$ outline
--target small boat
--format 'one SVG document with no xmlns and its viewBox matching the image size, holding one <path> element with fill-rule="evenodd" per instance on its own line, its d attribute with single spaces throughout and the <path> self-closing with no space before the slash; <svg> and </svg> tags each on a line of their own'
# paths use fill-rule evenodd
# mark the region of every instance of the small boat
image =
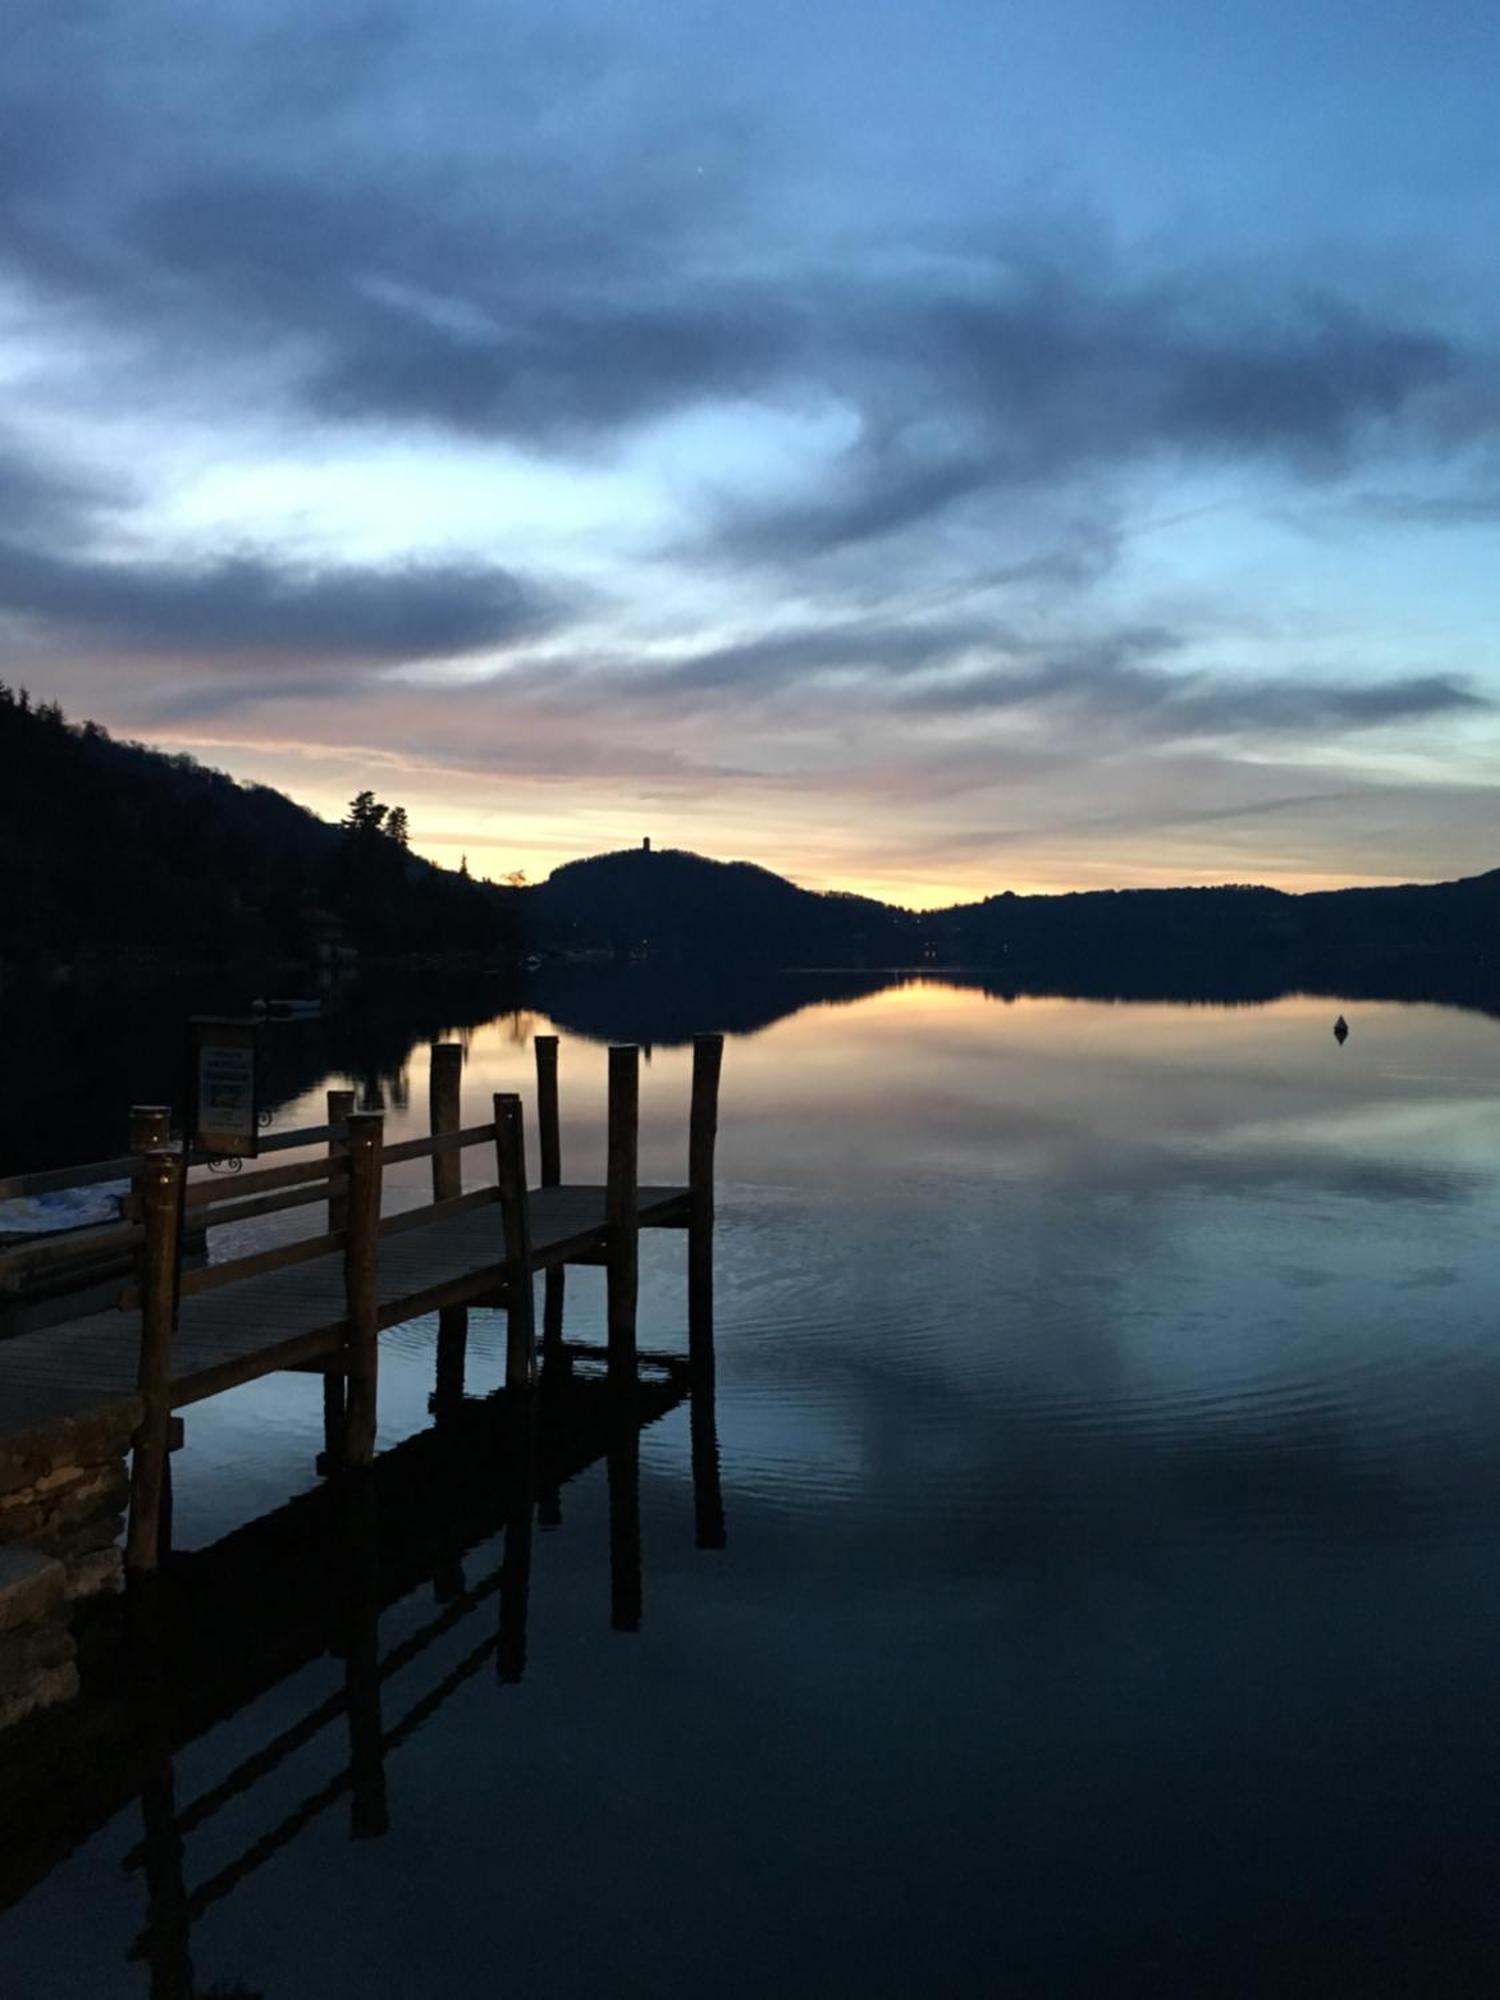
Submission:
<svg viewBox="0 0 1500 2000">
<path fill-rule="evenodd" d="M 322 1011 L 322 999 L 315 997 L 303 998 L 283 998 L 256 1001 L 251 1011 L 274 1020 L 285 1020 L 308 1019 L 318 1017 Z"/>
<path fill-rule="evenodd" d="M 1333 1034 L 1336 1041 L 1340 1046 L 1347 1040 L 1350 1032 L 1349 1026 L 1342 1013 L 1337 1019 L 1334 1025 Z"/>
</svg>

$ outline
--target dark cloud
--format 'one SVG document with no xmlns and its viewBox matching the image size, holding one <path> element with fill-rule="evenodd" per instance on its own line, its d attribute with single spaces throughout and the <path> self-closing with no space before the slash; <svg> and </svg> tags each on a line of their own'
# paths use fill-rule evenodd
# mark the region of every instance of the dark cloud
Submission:
<svg viewBox="0 0 1500 2000">
<path fill-rule="evenodd" d="M 1222 677 L 1160 666 L 1150 657 L 1177 644 L 1171 635 L 1137 631 L 1118 635 L 1021 664 L 1004 663 L 928 677 L 903 692 L 900 705 L 913 712 L 954 715 L 993 713 L 1039 706 L 1057 706 L 1084 711 L 1095 723 L 1121 725 L 1129 735 L 1163 741 L 1202 737 L 1308 733 L 1328 736 L 1405 721 L 1437 718 L 1489 710 L 1493 705 L 1456 676 L 1428 674 L 1365 682 L 1269 677 Z"/>
<path fill-rule="evenodd" d="M 35 546 L 0 537 L 0 613 L 40 624 L 61 636 L 104 650 L 190 657 L 209 668 L 215 660 L 256 656 L 308 661 L 388 662 L 446 656 L 495 647 L 538 630 L 547 615 L 542 602 L 505 569 L 457 563 L 414 564 L 388 569 L 333 565 L 296 567 L 251 554 L 206 561 L 110 561 L 49 553 Z"/>
<path fill-rule="evenodd" d="M 880 540 L 956 506 L 1173 454 L 1214 459 L 1270 456 L 1310 477 L 1341 469 L 1371 426 L 1420 423 L 1420 402 L 1473 364 L 1450 335 L 1219 271 L 1128 272 L 1098 243 L 1037 251 L 1040 224 L 1021 222 L 1003 249 L 909 244 L 899 261 L 876 239 L 796 267 L 763 210 L 765 145 L 725 99 L 687 109 L 611 73 L 607 59 L 565 34 L 498 39 L 480 11 L 459 5 L 441 24 L 411 10 L 336 8 L 319 36 L 275 7 L 201 24 L 196 63 L 169 64 L 146 23 L 90 9 L 33 36 L 0 91 L 12 199 L 0 211 L 0 255 L 35 290 L 148 341 L 129 355 L 162 392 L 186 367 L 250 381 L 274 357 L 304 408 L 326 422 L 435 424 L 467 435 L 586 449 L 663 414 L 726 398 L 849 410 L 859 433 L 809 496 L 723 512 L 709 539 L 726 558 L 799 558 Z"/>
<path fill-rule="evenodd" d="M 122 502 L 129 496 L 123 482 L 101 480 L 68 468 L 0 429 L 0 536 L 20 522 L 41 533 L 82 533 L 99 510 Z"/>
<path fill-rule="evenodd" d="M 869 292 L 852 314 L 834 303 L 822 323 L 823 351 L 808 362 L 825 393 L 850 396 L 861 412 L 861 432 L 810 499 L 731 512 L 718 526 L 719 543 L 744 558 L 821 553 L 875 540 L 966 500 L 1019 497 L 1165 458 L 1199 462 L 1272 461 L 1306 479 L 1345 471 L 1366 434 L 1406 418 L 1419 423 L 1421 402 L 1473 365 L 1455 341 L 1364 315 L 1337 301 L 1293 297 L 1274 310 L 1249 304 L 1227 283 L 1189 272 L 1167 283 L 1130 282 L 1107 268 L 1037 261 L 1022 254 L 926 286 L 917 278 Z"/>
<path fill-rule="evenodd" d="M 1298 483 L 1357 480 L 1392 519 L 1487 518 L 1493 496 L 1414 503 L 1396 489 L 1500 427 L 1491 360 L 1412 293 L 1409 311 L 1304 289 L 1280 274 L 1131 251 L 1021 215 L 967 238 L 881 222 L 837 239 L 791 209 L 774 129 L 736 115 L 732 77 L 675 96 L 566 22 L 543 30 L 463 0 L 441 9 L 330 0 L 313 27 L 282 0 L 230 0 L 198 14 L 180 49 L 171 9 L 82 3 L 41 13 L 0 65 L 0 281 L 45 330 L 52 417 L 130 414 L 140 435 L 167 440 L 182 409 L 220 424 L 228 463 L 242 422 L 290 419 L 316 450 L 333 427 L 387 444 L 410 429 L 579 459 L 619 449 L 642 424 L 711 406 L 778 415 L 798 437 L 784 484 L 758 465 L 751 499 L 734 456 L 707 466 L 701 441 L 659 472 L 690 525 L 667 550 L 746 586 L 699 603 L 748 622 L 772 572 L 777 630 L 710 646 L 680 567 L 668 575 L 653 646 L 559 656 L 577 602 L 551 598 L 498 562 L 471 558 L 374 569 L 235 552 L 130 559 L 126 504 L 0 438 L 0 612 L 25 638 L 167 662 L 160 698 L 180 717 L 257 700 L 270 664 L 280 692 L 330 704 L 361 667 L 510 648 L 520 657 L 501 682 L 443 706 L 462 736 L 491 705 L 539 732 L 504 755 L 588 761 L 578 717 L 595 703 L 636 731 L 625 758 L 654 771 L 719 707 L 830 735 L 826 790 L 842 782 L 833 729 L 887 716 L 882 784 L 945 799 L 1003 773 L 995 716 L 1036 715 L 1049 727 L 1016 730 L 1026 767 L 1214 738 L 1316 738 L 1475 713 L 1487 704 L 1457 675 L 1250 677 L 1203 670 L 1203 639 L 1180 604 L 1111 626 L 1080 601 L 1113 567 L 1141 494 L 1182 474 L 1217 496 L 1224 467 Z M 765 784 L 807 782 L 785 734 L 740 756 Z M 922 739 L 971 753 L 972 771 L 921 763 Z"/>
</svg>

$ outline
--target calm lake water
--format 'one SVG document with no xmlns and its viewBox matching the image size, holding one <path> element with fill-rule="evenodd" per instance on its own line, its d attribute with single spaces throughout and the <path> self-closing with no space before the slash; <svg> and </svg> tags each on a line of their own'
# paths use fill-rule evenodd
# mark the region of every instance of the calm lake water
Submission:
<svg viewBox="0 0 1500 2000">
<path fill-rule="evenodd" d="M 724 1546 L 700 1547 L 688 1402 L 650 1423 L 639 1439 L 640 1629 L 612 1629 L 611 1485 L 622 1465 L 597 1461 L 562 1489 L 532 1547 L 524 1679 L 459 1669 L 495 1628 L 495 1598 L 462 1601 L 502 1560 L 498 1535 L 395 1600 L 378 1619 L 381 1656 L 456 1605 L 441 1639 L 384 1681 L 383 1833 L 339 1784 L 351 1756 L 336 1652 L 302 1663 L 178 1751 L 171 1772 L 179 1814 L 330 1699 L 333 1715 L 181 1836 L 185 1890 L 216 1885 L 185 1943 L 196 1984 L 132 1954 L 148 1918 L 140 1800 L 127 1799 L 0 1919 L 4 2000 L 194 1990 L 271 1996 L 1129 1994 L 1494 1993 L 1500 1965 L 1500 1022 L 1444 1008 L 1294 999 L 1252 1009 L 1000 999 L 944 984 L 910 983 L 793 1013 L 727 1044 L 720 1114 L 716 1413 Z M 190 1410 L 176 1469 L 177 1543 L 199 1549 L 316 1484 L 320 1383 L 287 1374 Z M 565 1174 L 602 1179 L 605 1056 L 561 1022 Z M 642 1179 L 682 1177 L 690 1054 L 658 1043 L 642 1076 Z M 485 1117 L 492 1090 L 532 1087 L 531 1035 L 554 1024 L 522 1010 L 467 1030 L 466 1117 Z M 383 1345 L 381 1448 L 428 1426 L 434 1327 L 419 1321 Z M 684 1242 L 662 1233 L 642 1240 L 642 1347 L 685 1351 Z M 385 1071 L 391 1137 L 425 1124 L 426 1055 Z M 482 1395 L 503 1372 L 503 1320 L 473 1313 L 468 1387 Z M 568 1337 L 603 1340 L 603 1274 L 568 1273 Z M 316 1123 L 331 1073 L 279 1108 L 277 1124 Z M 393 1201 L 421 1199 L 427 1168 L 394 1169 Z"/>
</svg>

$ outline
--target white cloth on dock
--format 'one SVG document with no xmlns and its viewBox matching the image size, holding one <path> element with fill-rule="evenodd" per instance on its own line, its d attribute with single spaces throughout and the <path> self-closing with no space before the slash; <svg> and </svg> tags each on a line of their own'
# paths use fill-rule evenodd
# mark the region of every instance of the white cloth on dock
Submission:
<svg viewBox="0 0 1500 2000">
<path fill-rule="evenodd" d="M 93 1183 L 74 1189 L 54 1191 L 0 1201 L 0 1236 L 26 1236 L 45 1235 L 79 1228 L 111 1224 L 120 1219 L 121 1201 L 129 1190 L 130 1181 L 123 1179 Z"/>
</svg>

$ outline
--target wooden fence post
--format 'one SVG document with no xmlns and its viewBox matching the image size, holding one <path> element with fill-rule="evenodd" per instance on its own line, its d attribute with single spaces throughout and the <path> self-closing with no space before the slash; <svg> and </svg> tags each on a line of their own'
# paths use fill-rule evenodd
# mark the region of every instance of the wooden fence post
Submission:
<svg viewBox="0 0 1500 2000">
<path fill-rule="evenodd" d="M 145 1408 L 132 1453 L 131 1496 L 126 1555 L 127 1568 L 138 1573 L 156 1569 L 159 1555 L 162 1504 L 171 1420 L 171 1351 L 180 1240 L 180 1185 L 185 1167 L 180 1155 L 160 1148 L 144 1156 L 137 1180 L 144 1209 L 145 1237 L 141 1266 L 141 1332 L 137 1386 Z"/>
<path fill-rule="evenodd" d="M 432 1137 L 461 1129 L 461 1099 L 463 1056 L 462 1045 L 455 1041 L 432 1044 L 429 1084 L 430 1128 Z M 462 1193 L 462 1155 L 457 1149 L 433 1153 L 431 1162 L 433 1199 L 436 1203 Z"/>
<path fill-rule="evenodd" d="M 469 1316 L 465 1305 L 451 1305 L 439 1308 L 433 1409 L 440 1422 L 451 1418 L 463 1399 Z M 460 1042 L 433 1043 L 429 1081 L 430 1133 L 458 1132 L 462 1124 L 461 1107 L 464 1052 Z M 462 1154 L 456 1150 L 432 1154 L 432 1188 L 434 1203 L 458 1196 L 462 1191 Z"/>
<path fill-rule="evenodd" d="M 165 1106 L 133 1105 L 129 1114 L 129 1150 L 136 1155 L 166 1149 L 170 1140 L 170 1108 Z"/>
<path fill-rule="evenodd" d="M 553 1034 L 533 1038 L 536 1064 L 540 1165 L 540 1185 L 544 1188 L 561 1185 L 560 1124 L 558 1084 L 558 1037 Z"/>
<path fill-rule="evenodd" d="M 560 1116 L 558 1082 L 558 1057 L 559 1041 L 557 1035 L 537 1035 L 534 1040 L 536 1066 L 541 1188 L 561 1186 Z M 544 1274 L 542 1359 L 543 1373 L 555 1368 L 560 1352 L 565 1302 L 566 1268 L 560 1264 L 549 1267 Z"/>
<path fill-rule="evenodd" d="M 694 1038 L 689 1140 L 689 1236 L 688 1257 L 690 1354 L 706 1350 L 711 1363 L 713 1335 L 713 1243 L 715 1212 L 714 1173 L 719 1088 L 723 1049 L 723 1035 L 699 1035 Z"/>
<path fill-rule="evenodd" d="M 506 1390 L 527 1392 L 535 1378 L 535 1340 L 530 1219 L 525 1160 L 523 1105 L 518 1093 L 498 1093 L 494 1098 L 498 1185 L 508 1267 Z"/>
<path fill-rule="evenodd" d="M 330 1367 L 323 1371 L 324 1471 L 332 1471 L 342 1459 L 344 1444 L 345 1403 L 345 1377 L 341 1370 Z M 348 1185 L 346 1176 L 339 1175 L 330 1180 L 326 1223 L 331 1234 L 341 1232 L 347 1227 Z M 327 1090 L 325 1101 L 325 1121 L 330 1127 L 346 1126 L 356 1107 L 356 1094 L 351 1088 Z M 329 1136 L 327 1153 L 330 1160 L 346 1159 L 348 1154 L 347 1136 Z"/>
<path fill-rule="evenodd" d="M 355 1112 L 348 1117 L 348 1178 L 345 1262 L 346 1337 L 349 1365 L 343 1452 L 348 1465 L 366 1466 L 373 1460 L 377 1428 L 378 1372 L 378 1244 L 382 1183 L 383 1113 Z"/>
<path fill-rule="evenodd" d="M 636 1333 L 638 1278 L 638 1198 L 639 1048 L 634 1046 L 616 1046 L 609 1049 L 607 1184 L 606 1188 L 607 1254 L 607 1299 L 609 1375 L 616 1384 L 636 1381 Z"/>
</svg>

